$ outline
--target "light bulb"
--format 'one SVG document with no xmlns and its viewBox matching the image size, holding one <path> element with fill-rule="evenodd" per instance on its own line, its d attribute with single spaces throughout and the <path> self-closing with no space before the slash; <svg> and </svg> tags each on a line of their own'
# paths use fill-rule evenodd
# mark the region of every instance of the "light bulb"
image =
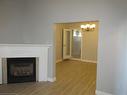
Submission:
<svg viewBox="0 0 127 95">
<path fill-rule="evenodd" d="M 93 24 L 89 27 L 92 29 L 94 29 L 96 26 L 97 25 Z"/>
<path fill-rule="evenodd" d="M 86 24 L 85 26 L 85 30 L 88 31 L 90 30 L 90 24 Z"/>
<path fill-rule="evenodd" d="M 86 24 L 85 26 L 86 28 L 90 28 L 90 24 Z"/>
<path fill-rule="evenodd" d="M 85 25 L 82 25 L 79 27 L 84 28 L 85 28 Z"/>
</svg>

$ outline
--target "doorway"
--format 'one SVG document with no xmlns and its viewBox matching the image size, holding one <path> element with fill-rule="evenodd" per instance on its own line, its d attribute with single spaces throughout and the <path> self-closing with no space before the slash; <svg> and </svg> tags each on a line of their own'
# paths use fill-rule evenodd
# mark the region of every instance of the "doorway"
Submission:
<svg viewBox="0 0 127 95">
<path fill-rule="evenodd" d="M 85 22 L 81 22 L 65 23 L 57 23 L 53 26 L 55 26 L 55 45 L 56 49 L 55 47 L 56 53 L 56 63 L 60 62 L 60 61 L 68 59 L 84 61 L 85 62 L 97 63 L 97 58 L 98 42 L 98 32 L 99 22 L 97 21 L 89 21 Z M 85 27 L 89 26 L 90 27 L 94 27 L 91 25 L 95 25 L 95 28 L 90 30 L 89 29 L 88 27 L 85 31 L 80 27 L 84 25 L 85 25 L 86 25 Z"/>
<path fill-rule="evenodd" d="M 72 89 L 69 88 L 67 88 L 65 89 L 70 92 L 67 93 L 71 93 L 70 95 L 75 93 L 79 93 L 82 95 L 95 95 L 96 85 L 96 77 L 97 59 L 98 41 L 98 28 L 99 22 L 97 21 L 89 21 L 85 22 L 81 22 L 65 23 L 56 23 L 55 26 L 55 37 L 56 63 L 56 74 L 57 82 L 62 84 L 61 85 L 62 87 L 65 83 L 66 84 Z M 84 30 L 81 26 L 85 27 Z M 85 88 L 86 90 L 82 89 Z M 78 85 L 77 83 L 78 80 Z M 94 27 L 95 26 L 97 27 Z M 81 89 L 78 89 L 79 88 Z"/>
<path fill-rule="evenodd" d="M 62 50 L 63 56 L 63 60 L 70 59 L 80 60 L 82 55 L 81 56 L 82 52 L 81 54 L 82 50 L 82 34 L 81 30 L 77 29 L 63 29 L 63 52 Z"/>
</svg>

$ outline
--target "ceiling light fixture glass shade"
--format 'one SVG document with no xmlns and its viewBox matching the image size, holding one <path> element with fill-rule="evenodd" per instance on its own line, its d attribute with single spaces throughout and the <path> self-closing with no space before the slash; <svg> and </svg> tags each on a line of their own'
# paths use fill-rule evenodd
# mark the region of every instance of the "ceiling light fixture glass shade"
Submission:
<svg viewBox="0 0 127 95">
<path fill-rule="evenodd" d="M 96 26 L 95 24 L 87 24 L 85 25 L 81 25 L 80 28 L 84 31 L 94 31 Z"/>
</svg>

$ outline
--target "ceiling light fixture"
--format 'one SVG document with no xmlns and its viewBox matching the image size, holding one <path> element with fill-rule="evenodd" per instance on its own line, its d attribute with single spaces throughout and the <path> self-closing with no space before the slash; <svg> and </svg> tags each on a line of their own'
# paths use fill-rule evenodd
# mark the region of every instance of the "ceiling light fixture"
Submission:
<svg viewBox="0 0 127 95">
<path fill-rule="evenodd" d="M 96 26 L 95 24 L 87 24 L 79 26 L 81 27 L 82 31 L 94 31 Z"/>
</svg>

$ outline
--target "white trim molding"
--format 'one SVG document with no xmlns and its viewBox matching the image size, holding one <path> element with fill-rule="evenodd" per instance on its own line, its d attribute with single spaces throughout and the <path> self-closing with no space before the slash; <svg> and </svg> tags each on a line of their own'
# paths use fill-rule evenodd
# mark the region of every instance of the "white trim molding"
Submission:
<svg viewBox="0 0 127 95">
<path fill-rule="evenodd" d="M 108 93 L 96 90 L 96 95 L 114 95 L 109 93 Z"/>
<path fill-rule="evenodd" d="M 97 61 L 87 60 L 83 59 L 71 58 L 69 59 L 79 61 L 92 63 L 97 63 Z"/>
<path fill-rule="evenodd" d="M 70 58 L 70 60 L 81 61 L 83 60 L 76 58 Z"/>
<path fill-rule="evenodd" d="M 51 82 L 55 82 L 56 81 L 56 77 L 52 78 L 48 78 L 48 81 Z"/>
<path fill-rule="evenodd" d="M 97 61 L 87 60 L 82 59 L 84 60 L 81 61 L 86 62 L 93 63 L 97 63 Z"/>
</svg>

